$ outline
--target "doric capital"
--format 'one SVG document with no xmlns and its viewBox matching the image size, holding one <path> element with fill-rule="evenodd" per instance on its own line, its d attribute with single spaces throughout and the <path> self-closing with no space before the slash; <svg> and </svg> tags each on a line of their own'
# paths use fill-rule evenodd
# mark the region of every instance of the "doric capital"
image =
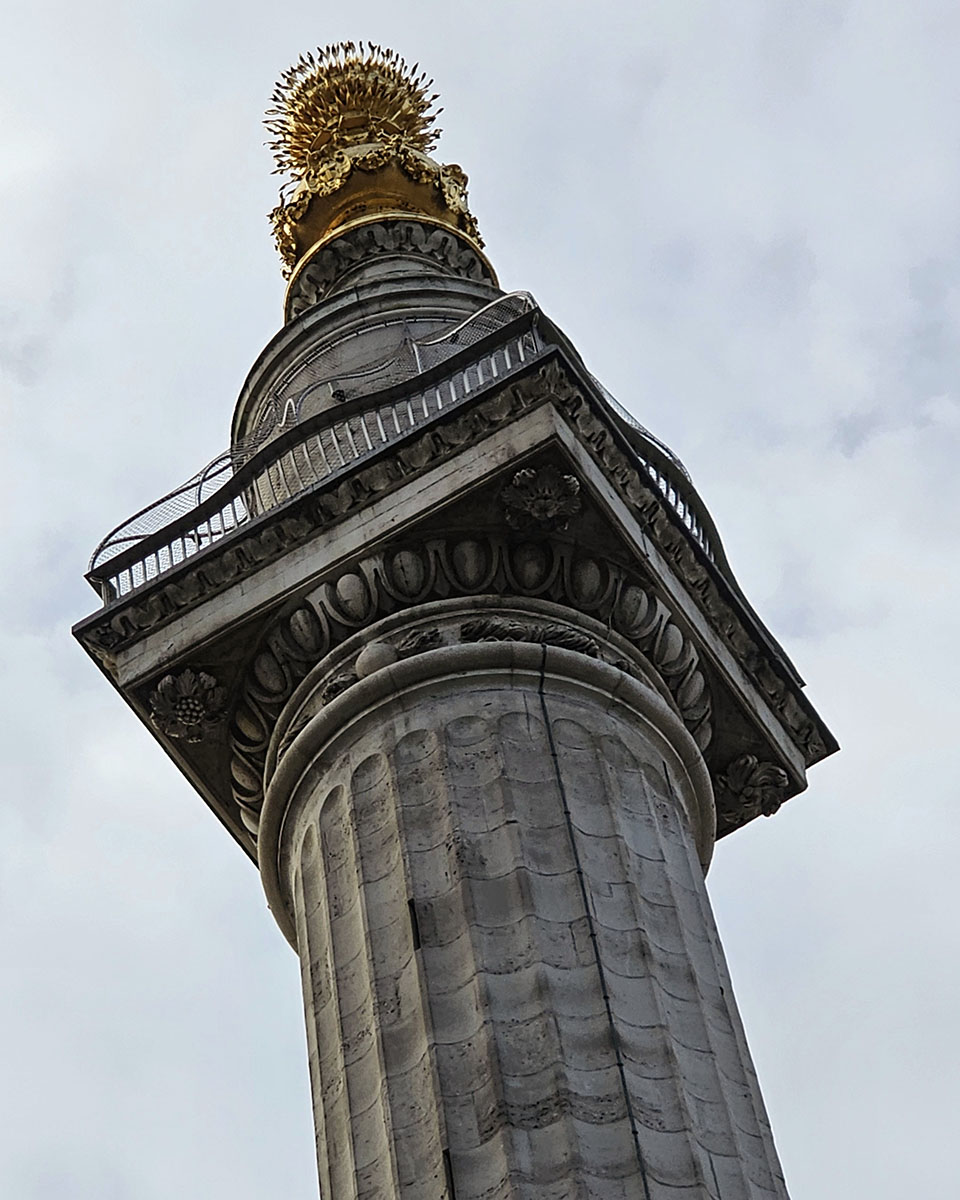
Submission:
<svg viewBox="0 0 960 1200">
<path fill-rule="evenodd" d="M 717 831 L 721 836 L 804 789 L 806 769 L 836 745 L 805 697 L 796 671 L 741 596 L 703 505 L 688 480 L 664 455 L 620 420 L 561 344 L 550 342 L 535 309 L 426 375 L 421 392 L 399 387 L 322 411 L 273 442 L 236 473 L 233 490 L 263 510 L 228 537 L 216 538 L 196 557 L 182 555 L 183 529 L 123 569 L 131 576 L 165 557 L 172 564 L 148 584 L 133 588 L 79 628 L 79 635 L 148 720 L 162 679 L 187 669 L 217 677 L 228 719 L 197 743 L 153 725 L 250 853 L 254 853 L 272 739 L 280 715 L 310 673 L 337 664 L 316 694 L 332 699 L 356 686 L 372 656 L 409 652 L 399 645 L 371 647 L 366 660 L 340 661 L 341 648 L 386 619 L 424 605 L 464 602 L 443 643 L 483 640 L 576 647 L 582 657 L 614 635 L 624 640 L 622 663 L 641 655 L 702 753 L 717 786 Z M 763 764 L 760 774 L 731 766 L 743 760 Z M 116 588 L 128 578 L 113 568 Z M 598 657 L 621 670 L 615 656 Z M 332 468 L 333 447 L 343 460 Z"/>
<path fill-rule="evenodd" d="M 443 737 L 454 701 L 476 713 L 478 722 L 496 694 L 510 695 L 507 708 L 535 713 L 538 722 L 575 710 L 598 741 L 592 753 L 603 752 L 604 730 L 636 729 L 654 751 L 648 765 L 662 777 L 666 773 L 704 871 L 712 854 L 716 824 L 713 789 L 702 753 L 651 670 L 641 662 L 612 664 L 603 657 L 543 640 L 532 640 L 545 626 L 516 617 L 516 637 L 477 641 L 463 639 L 462 612 L 435 610 L 427 615 L 415 609 L 374 636 L 375 654 L 364 665 L 360 638 L 344 650 L 353 667 L 336 674 L 344 658 L 321 664 L 299 687 L 278 720 L 267 757 L 267 787 L 258 845 L 260 870 L 274 915 L 294 945 L 291 846 L 297 839 L 304 804 L 308 807 L 307 820 L 315 820 L 317 801 L 337 787 L 344 769 L 351 773 L 364 754 L 355 750 L 374 730 L 384 748 L 421 728 Z M 417 652 L 400 657 L 397 648 L 404 637 L 439 632 L 440 645 L 423 642 Z M 613 742 L 608 748 L 611 770 L 618 764 Z M 555 623 L 559 641 L 570 623 Z M 522 625 L 530 631 L 520 640 Z"/>
</svg>

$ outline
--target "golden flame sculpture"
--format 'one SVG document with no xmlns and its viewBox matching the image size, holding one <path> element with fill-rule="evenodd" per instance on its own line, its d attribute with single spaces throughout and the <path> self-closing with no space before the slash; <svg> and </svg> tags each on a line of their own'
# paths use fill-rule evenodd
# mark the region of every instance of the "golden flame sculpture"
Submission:
<svg viewBox="0 0 960 1200">
<path fill-rule="evenodd" d="M 391 217 L 416 217 L 451 227 L 480 247 L 481 243 L 475 221 L 467 206 L 466 175 L 457 165 L 440 165 L 428 156 L 439 135 L 432 81 L 393 51 L 368 42 L 365 47 L 346 41 L 303 55 L 278 81 L 265 122 L 279 173 L 290 177 L 281 189 L 280 204 L 269 214 L 287 277 L 318 248 L 349 225 Z"/>
<path fill-rule="evenodd" d="M 434 82 L 418 71 L 419 63 L 410 68 L 396 52 L 368 43 L 367 53 L 350 41 L 305 54 L 281 76 L 271 100 L 275 107 L 267 110 L 265 125 L 275 139 L 268 143 L 278 163 L 274 173 L 288 173 L 298 180 L 305 178 L 330 146 L 345 147 L 397 137 L 424 153 L 432 149 L 441 131 L 431 128 L 441 110 L 429 111 L 439 95 L 428 93 Z"/>
</svg>

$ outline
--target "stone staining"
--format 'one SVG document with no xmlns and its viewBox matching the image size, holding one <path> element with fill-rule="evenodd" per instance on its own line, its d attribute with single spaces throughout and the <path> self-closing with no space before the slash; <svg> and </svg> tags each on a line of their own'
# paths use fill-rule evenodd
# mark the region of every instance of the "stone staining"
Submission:
<svg viewBox="0 0 960 1200">
<path fill-rule="evenodd" d="M 296 176 L 273 218 L 290 278 L 283 330 L 257 360 L 238 403 L 232 462 L 242 462 L 247 417 L 275 406 L 286 382 L 349 345 L 352 377 L 378 381 L 346 398 L 321 371 L 305 384 L 329 399 L 234 477 L 227 523 L 217 495 L 99 557 L 89 573 L 105 607 L 76 627 L 77 636 L 258 867 L 271 911 L 300 958 L 322 1200 L 786 1200 L 786 1192 L 703 881 L 718 836 L 776 809 L 806 786 L 805 769 L 836 749 L 790 662 L 742 597 L 706 508 L 672 454 L 622 416 L 531 298 L 493 319 L 499 293 L 466 203 L 462 171 L 433 162 L 426 82 L 391 52 L 345 45 L 302 60 L 282 81 L 271 123 L 281 166 Z M 391 380 L 382 371 L 411 326 L 457 339 L 453 355 Z M 326 464 L 313 474 L 304 447 L 311 436 Z M 270 504 L 252 502 L 264 478 L 274 493 Z"/>
<path fill-rule="evenodd" d="M 351 631 L 366 628 L 388 611 L 445 597 L 506 595 L 541 597 L 603 622 L 627 640 L 611 652 L 611 661 L 622 663 L 632 645 L 653 663 L 700 748 L 707 749 L 712 738 L 711 699 L 697 651 L 662 602 L 616 564 L 572 554 L 569 547 L 554 541 L 526 541 L 514 546 L 501 539 L 462 538 L 403 548 L 394 554 L 377 554 L 314 590 L 303 605 L 268 630 L 249 666 L 231 730 L 233 793 L 249 828 L 255 829 L 263 793 L 263 773 L 271 731 L 286 700 L 318 661 Z M 458 629 L 461 640 L 539 640 L 558 644 L 556 632 L 549 636 L 542 627 L 511 634 L 509 626 L 492 614 L 465 619 Z M 329 679 L 330 698 L 350 682 L 350 665 L 344 665 L 344 674 Z M 582 651 L 593 635 L 568 631 L 566 637 L 579 637 L 579 644 L 565 643 Z"/>
<path fill-rule="evenodd" d="M 202 671 L 196 672 L 189 668 L 176 675 L 167 675 L 160 682 L 150 697 L 151 720 L 155 727 L 168 737 L 198 743 L 221 723 L 224 716 L 225 692 L 210 675 Z"/>
<path fill-rule="evenodd" d="M 318 1128 L 328 1130 L 318 1151 L 330 1196 L 424 1195 L 424 1180 L 442 1187 L 444 1134 L 459 1200 L 518 1197 L 786 1196 L 704 888 L 702 855 L 711 838 L 712 796 L 696 745 L 659 695 L 604 664 L 587 665 L 574 651 L 490 642 L 412 659 L 406 677 L 381 686 L 289 754 L 270 787 L 267 804 L 285 809 L 280 890 L 292 910 L 303 964 Z M 351 1143 L 329 1134 L 349 1122 L 352 1129 L 353 1176 L 342 1161 Z"/>
<path fill-rule="evenodd" d="M 538 470 L 529 468 L 516 472 L 511 483 L 501 494 L 506 522 L 514 530 L 564 531 L 569 524 L 569 518 L 579 512 L 582 506 L 579 481 L 574 475 L 562 474 L 554 467 L 548 466 Z"/>
</svg>

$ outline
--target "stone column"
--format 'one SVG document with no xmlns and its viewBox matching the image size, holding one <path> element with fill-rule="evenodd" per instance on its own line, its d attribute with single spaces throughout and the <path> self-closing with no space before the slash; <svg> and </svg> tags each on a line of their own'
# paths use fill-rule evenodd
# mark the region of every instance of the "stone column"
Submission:
<svg viewBox="0 0 960 1200">
<path fill-rule="evenodd" d="M 291 697 L 275 730 L 260 835 L 261 872 L 273 910 L 301 959 L 323 1200 L 540 1200 L 786 1197 L 784 1185 L 704 886 L 715 823 L 712 789 L 703 759 L 662 682 L 640 653 L 573 611 L 545 623 L 542 609 L 484 618 L 458 601 L 397 613 L 327 656 Z"/>
</svg>

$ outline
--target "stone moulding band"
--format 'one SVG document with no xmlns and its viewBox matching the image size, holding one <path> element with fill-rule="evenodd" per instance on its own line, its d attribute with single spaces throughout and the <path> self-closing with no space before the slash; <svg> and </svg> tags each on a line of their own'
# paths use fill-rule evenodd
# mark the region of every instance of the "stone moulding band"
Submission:
<svg viewBox="0 0 960 1200">
<path fill-rule="evenodd" d="M 382 706 L 400 697 L 413 720 L 417 694 L 437 695 L 444 687 L 462 689 L 465 678 L 493 681 L 509 674 L 512 684 L 524 681 L 544 694 L 554 679 L 588 696 L 605 708 L 619 707 L 655 729 L 663 741 L 671 747 L 690 784 L 690 803 L 685 805 L 703 870 L 709 865 L 715 835 L 716 821 L 712 783 L 701 753 L 687 729 L 663 699 L 652 688 L 611 665 L 562 648 L 512 642 L 485 642 L 458 646 L 445 646 L 381 668 L 331 701 L 298 732 L 268 784 L 262 813 L 258 849 L 259 869 L 270 908 L 288 940 L 296 948 L 296 931 L 283 885 L 284 859 L 290 848 L 285 845 L 290 807 L 318 760 L 331 761 L 339 744 L 351 736 L 358 723 L 375 718 Z"/>
<path fill-rule="evenodd" d="M 278 716 L 302 680 L 332 650 L 353 633 L 392 613 L 452 597 L 482 599 L 486 617 L 496 618 L 496 606 L 509 607 L 509 597 L 524 597 L 553 602 L 549 607 L 559 614 L 585 614 L 605 624 L 638 650 L 659 674 L 698 746 L 705 751 L 712 737 L 711 699 L 697 651 L 663 603 L 620 565 L 579 554 L 572 545 L 552 539 L 515 541 L 493 536 L 439 539 L 390 548 L 365 559 L 315 588 L 301 605 L 272 625 L 255 651 L 243 681 L 230 730 L 232 790 L 248 828 L 256 833 L 268 750 Z M 519 634 L 479 630 L 475 637 L 461 629 L 461 640 L 523 640 Z M 352 682 L 347 672 L 342 681 L 344 688 Z"/>
<path fill-rule="evenodd" d="M 147 594 L 115 606 L 78 625 L 76 634 L 109 671 L 115 652 L 247 575 L 252 574 L 339 519 L 370 503 L 372 499 L 470 446 L 523 411 L 552 402 L 576 432 L 704 612 L 773 709 L 787 733 L 801 749 L 808 767 L 831 752 L 824 730 L 796 684 L 788 682 L 774 661 L 776 652 L 762 643 L 737 612 L 735 591 L 703 557 L 665 501 L 638 468 L 637 462 L 609 422 L 574 380 L 572 369 L 554 352 L 533 372 L 501 389 L 479 395 L 468 412 L 456 410 L 435 427 L 385 452 L 378 461 L 360 468 L 344 483 L 303 496 L 244 537 L 227 539 L 201 562 Z"/>
<path fill-rule="evenodd" d="M 293 739 L 316 709 L 383 666 L 441 646 L 502 641 L 556 646 L 605 661 L 643 680 L 676 709 L 675 699 L 650 660 L 622 635 L 588 615 L 542 599 L 483 595 L 434 601 L 397 611 L 350 637 L 313 667 L 293 692 L 277 718 L 266 754 L 263 776 L 269 779 Z"/>
<path fill-rule="evenodd" d="M 366 221 L 313 248 L 305 255 L 289 283 L 285 304 L 287 319 L 292 320 L 323 300 L 335 289 L 339 280 L 356 267 L 381 257 L 400 254 L 420 256 L 453 275 L 497 285 L 495 273 L 486 258 L 472 242 L 448 225 L 422 218 L 401 217 L 391 220 Z"/>
</svg>

